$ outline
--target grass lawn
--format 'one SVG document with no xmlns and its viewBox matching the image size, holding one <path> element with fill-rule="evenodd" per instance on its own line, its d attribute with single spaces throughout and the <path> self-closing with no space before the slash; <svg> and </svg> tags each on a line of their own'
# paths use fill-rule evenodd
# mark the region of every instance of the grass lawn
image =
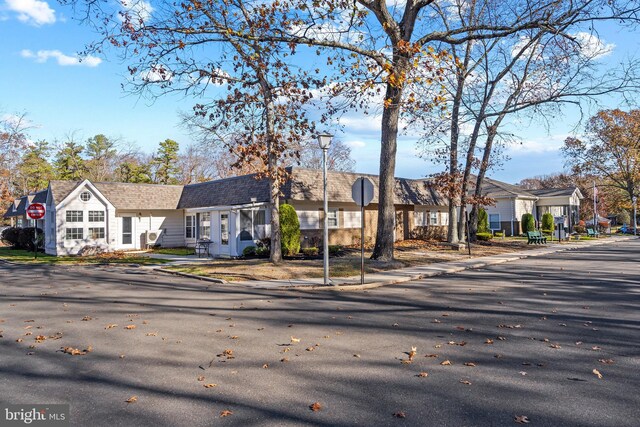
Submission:
<svg viewBox="0 0 640 427">
<path fill-rule="evenodd" d="M 64 265 L 87 264 L 139 264 L 144 265 L 161 264 L 169 261 L 162 260 L 136 255 L 129 255 L 125 252 L 114 252 L 96 256 L 80 257 L 68 256 L 56 257 L 42 253 L 38 253 L 37 259 L 34 259 L 34 253 L 29 251 L 18 249 L 12 249 L 8 247 L 0 247 L 0 259 L 18 263 L 33 264 L 53 264 Z"/>
<path fill-rule="evenodd" d="M 171 266 L 165 268 L 169 270 L 232 281 L 269 280 L 281 280 L 323 277 L 323 259 L 307 259 L 285 260 L 277 266 L 273 265 L 266 259 L 214 259 L 209 262 L 189 265 Z M 371 248 L 365 249 L 365 273 L 369 274 L 389 270 L 468 258 L 468 251 L 456 251 L 433 241 L 411 241 L 397 242 L 394 261 L 386 262 L 368 259 L 371 255 Z M 342 257 L 331 257 L 329 265 L 331 277 L 341 277 L 358 276 L 360 272 L 360 250 L 355 248 L 346 248 Z M 472 256 L 476 257 L 516 251 L 526 249 L 535 249 L 535 245 L 526 245 L 526 239 L 510 240 L 495 239 L 491 242 L 472 245 Z"/>
<path fill-rule="evenodd" d="M 194 255 L 195 253 L 194 248 L 189 248 L 183 247 L 181 248 L 156 248 L 152 249 L 153 254 L 154 253 L 168 255 L 183 256 Z"/>
</svg>

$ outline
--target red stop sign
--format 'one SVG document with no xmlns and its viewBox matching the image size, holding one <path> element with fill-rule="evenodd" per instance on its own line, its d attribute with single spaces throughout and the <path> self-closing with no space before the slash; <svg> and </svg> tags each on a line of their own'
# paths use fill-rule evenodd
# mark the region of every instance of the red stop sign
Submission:
<svg viewBox="0 0 640 427">
<path fill-rule="evenodd" d="M 29 205 L 26 211 L 27 215 L 30 219 L 35 219 L 33 220 L 42 219 L 45 215 L 45 207 L 43 204 L 39 203 L 34 203 Z"/>
</svg>

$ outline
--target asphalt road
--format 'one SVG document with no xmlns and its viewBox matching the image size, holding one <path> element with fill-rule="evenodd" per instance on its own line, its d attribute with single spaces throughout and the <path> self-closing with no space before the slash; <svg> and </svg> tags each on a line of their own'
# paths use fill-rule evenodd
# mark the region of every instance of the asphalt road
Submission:
<svg viewBox="0 0 640 427">
<path fill-rule="evenodd" d="M 526 416 L 534 426 L 640 426 L 640 240 L 636 240 L 527 259 L 478 270 L 362 292 L 345 293 L 260 290 L 201 282 L 123 267 L 0 267 L 0 403 L 70 403 L 73 426 L 342 425 L 504 426 L 516 424 L 515 416 Z M 63 353 L 60 347 L 89 348 L 93 350 L 82 356 Z M 416 356 L 408 363 L 411 347 L 416 347 Z M 48 337 L 42 343 L 34 341 L 39 334 Z M 317 401 L 321 407 L 317 412 L 309 408 Z M 219 415 L 225 410 L 234 412 L 225 418 Z M 124 402 L 135 395 L 136 403 Z"/>
</svg>

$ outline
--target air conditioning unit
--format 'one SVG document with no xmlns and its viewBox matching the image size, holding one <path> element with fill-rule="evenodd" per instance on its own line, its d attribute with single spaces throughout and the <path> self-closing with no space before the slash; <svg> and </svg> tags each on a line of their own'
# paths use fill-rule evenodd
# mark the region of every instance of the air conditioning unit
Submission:
<svg viewBox="0 0 640 427">
<path fill-rule="evenodd" d="M 156 230 L 154 231 L 147 231 L 146 234 L 146 244 L 150 246 L 156 245 L 158 242 L 161 236 L 162 230 Z"/>
</svg>

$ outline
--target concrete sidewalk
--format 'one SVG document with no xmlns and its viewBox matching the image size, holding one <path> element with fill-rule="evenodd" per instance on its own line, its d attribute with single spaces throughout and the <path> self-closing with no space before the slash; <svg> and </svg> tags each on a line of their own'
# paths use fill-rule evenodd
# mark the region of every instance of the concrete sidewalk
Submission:
<svg viewBox="0 0 640 427">
<path fill-rule="evenodd" d="M 564 251 L 578 249 L 597 245 L 617 243 L 637 238 L 633 236 L 613 236 L 606 239 L 570 242 L 545 246 L 536 249 L 454 261 L 434 263 L 422 266 L 392 270 L 365 275 L 365 283 L 361 284 L 360 276 L 331 278 L 331 286 L 324 286 L 322 278 L 232 282 L 234 286 L 246 286 L 259 289 L 296 289 L 320 291 L 353 291 L 369 289 L 412 281 L 447 274 L 499 264 L 530 257 L 541 256 Z M 223 280 L 164 270 L 160 267 L 154 270 L 222 284 L 228 283 Z"/>
</svg>

